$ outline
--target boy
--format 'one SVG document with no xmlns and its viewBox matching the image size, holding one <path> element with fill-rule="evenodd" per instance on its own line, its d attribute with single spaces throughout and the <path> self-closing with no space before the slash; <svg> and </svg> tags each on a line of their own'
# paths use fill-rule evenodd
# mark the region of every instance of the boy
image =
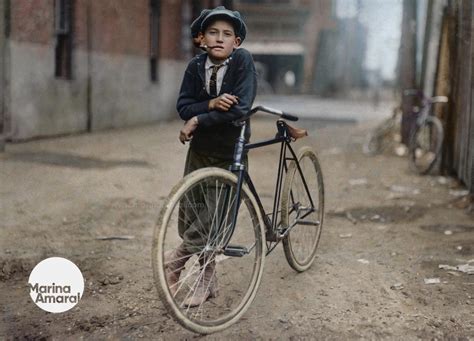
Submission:
<svg viewBox="0 0 474 341">
<path fill-rule="evenodd" d="M 195 170 L 206 167 L 217 167 L 228 169 L 233 160 L 234 144 L 241 130 L 231 122 L 243 117 L 250 110 L 256 95 L 256 73 L 252 57 L 248 51 L 237 48 L 246 37 L 246 26 L 238 12 L 228 10 L 221 6 L 211 10 L 204 10 L 191 26 L 194 44 L 204 48 L 206 52 L 192 59 L 185 72 L 177 103 L 177 111 L 185 123 L 179 134 L 179 139 L 183 144 L 190 141 L 185 167 L 184 176 Z M 199 252 L 199 245 L 203 245 L 202 234 L 192 222 L 180 218 L 179 234 L 183 241 L 179 247 L 165 254 L 165 262 L 167 270 L 167 279 L 172 295 L 177 291 L 176 287 L 181 271 L 193 252 Z M 199 260 L 204 270 L 204 274 L 194 290 L 194 294 L 183 303 L 187 306 L 198 306 L 211 297 L 215 297 L 217 292 L 217 280 L 215 274 L 215 260 Z M 248 140 L 250 136 L 250 124 L 244 136 Z M 198 35 L 194 34 L 200 24 Z M 246 156 L 243 163 L 247 164 Z M 183 208 L 181 214 L 187 209 Z"/>
</svg>

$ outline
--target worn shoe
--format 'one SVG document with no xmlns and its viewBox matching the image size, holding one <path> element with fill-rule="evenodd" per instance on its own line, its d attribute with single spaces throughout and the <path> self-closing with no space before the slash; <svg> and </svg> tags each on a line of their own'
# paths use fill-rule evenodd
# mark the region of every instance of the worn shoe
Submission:
<svg viewBox="0 0 474 341">
<path fill-rule="evenodd" d="M 183 307 L 193 307 L 202 305 L 205 301 L 211 298 L 217 297 L 218 293 L 218 289 L 217 282 L 215 261 L 211 261 L 205 265 L 200 265 L 204 267 L 204 270 L 201 278 L 188 296 L 190 296 L 183 303 Z"/>
<path fill-rule="evenodd" d="M 185 264 L 191 256 L 188 251 L 184 247 L 182 243 L 180 246 L 173 250 L 166 251 L 164 255 L 165 271 L 166 278 L 171 295 L 175 296 L 178 286 L 180 275 L 185 266 Z"/>
</svg>

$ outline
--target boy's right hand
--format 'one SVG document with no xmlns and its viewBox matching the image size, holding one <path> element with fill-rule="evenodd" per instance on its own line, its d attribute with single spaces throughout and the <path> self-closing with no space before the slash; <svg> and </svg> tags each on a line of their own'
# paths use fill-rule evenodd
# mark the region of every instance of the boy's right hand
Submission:
<svg viewBox="0 0 474 341">
<path fill-rule="evenodd" d="M 225 93 L 209 101 L 209 110 L 228 111 L 231 107 L 233 105 L 238 103 L 238 97 L 230 94 Z"/>
</svg>

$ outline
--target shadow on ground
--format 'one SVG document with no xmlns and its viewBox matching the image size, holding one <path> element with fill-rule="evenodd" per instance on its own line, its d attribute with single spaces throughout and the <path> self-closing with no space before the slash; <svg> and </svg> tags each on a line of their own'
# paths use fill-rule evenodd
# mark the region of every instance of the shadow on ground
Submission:
<svg viewBox="0 0 474 341">
<path fill-rule="evenodd" d="M 5 160 L 44 164 L 61 167 L 66 167 L 80 169 L 107 169 L 121 167 L 137 167 L 150 168 L 151 164 L 146 161 L 132 159 L 120 160 L 106 160 L 98 158 L 81 156 L 72 154 L 45 151 L 37 152 L 31 152 L 27 151 L 25 152 L 20 152 L 8 155 Z"/>
</svg>

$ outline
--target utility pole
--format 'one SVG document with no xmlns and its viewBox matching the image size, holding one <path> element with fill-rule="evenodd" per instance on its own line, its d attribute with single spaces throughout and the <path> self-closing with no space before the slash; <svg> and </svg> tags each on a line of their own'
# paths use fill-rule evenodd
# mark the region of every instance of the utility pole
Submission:
<svg viewBox="0 0 474 341">
<path fill-rule="evenodd" d="M 436 0 L 438 1 L 429 2 L 428 7 L 428 13 L 425 34 L 425 43 L 423 56 L 423 60 L 421 84 L 423 90 L 426 96 L 430 97 L 435 95 L 434 90 L 435 81 L 439 58 L 438 54 L 441 37 L 441 30 L 443 22 L 443 14 L 445 10 L 446 4 L 445 0 Z"/>
<path fill-rule="evenodd" d="M 321 5 L 320 1 L 315 0 L 310 2 L 309 6 L 309 16 L 303 29 L 305 49 L 303 61 L 303 78 L 302 87 L 303 93 L 311 93 L 313 90 L 313 84 L 316 71 L 316 61 L 317 49 L 321 33 L 320 32 L 320 23 L 323 19 L 320 12 Z"/>
<path fill-rule="evenodd" d="M 86 0 L 86 39 L 87 61 L 87 67 L 86 90 L 86 110 L 87 116 L 86 131 L 91 132 L 93 128 L 92 111 L 92 48 L 92 17 L 91 0 Z"/>
<path fill-rule="evenodd" d="M 399 53 L 399 84 L 402 95 L 402 108 L 403 112 L 401 129 L 402 141 L 403 143 L 408 144 L 411 132 L 416 121 L 411 112 L 415 100 L 414 96 L 403 96 L 403 90 L 417 88 L 416 79 L 416 23 L 417 1 L 409 0 L 403 0 L 403 11 L 401 33 L 401 41 Z"/>
</svg>

